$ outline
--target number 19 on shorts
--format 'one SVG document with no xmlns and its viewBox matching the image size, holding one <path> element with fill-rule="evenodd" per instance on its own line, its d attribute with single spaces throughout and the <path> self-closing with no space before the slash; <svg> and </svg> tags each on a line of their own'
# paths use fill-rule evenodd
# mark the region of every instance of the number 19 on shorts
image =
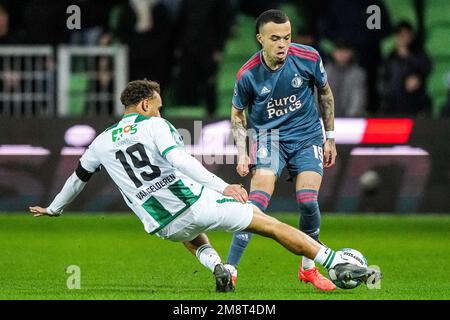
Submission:
<svg viewBox="0 0 450 320">
<path fill-rule="evenodd" d="M 319 161 L 323 162 L 323 148 L 319 146 L 315 145 L 313 145 L 314 154 L 316 159 L 321 160 Z"/>
</svg>

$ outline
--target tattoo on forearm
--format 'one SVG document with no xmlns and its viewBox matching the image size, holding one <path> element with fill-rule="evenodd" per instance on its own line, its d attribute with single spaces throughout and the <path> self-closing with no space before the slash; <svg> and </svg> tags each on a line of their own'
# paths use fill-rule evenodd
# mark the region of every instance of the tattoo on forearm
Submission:
<svg viewBox="0 0 450 320">
<path fill-rule="evenodd" d="M 247 122 L 246 124 L 245 114 L 243 118 L 241 118 L 237 116 L 232 117 L 232 133 L 235 140 L 238 151 L 238 156 L 241 157 L 246 155 L 247 154 L 246 145 L 246 137 L 247 133 L 246 130 Z"/>
<path fill-rule="evenodd" d="M 332 92 L 328 83 L 324 88 L 318 88 L 318 97 L 319 107 L 322 117 L 324 125 L 326 131 L 334 131 L 334 100 Z"/>
</svg>

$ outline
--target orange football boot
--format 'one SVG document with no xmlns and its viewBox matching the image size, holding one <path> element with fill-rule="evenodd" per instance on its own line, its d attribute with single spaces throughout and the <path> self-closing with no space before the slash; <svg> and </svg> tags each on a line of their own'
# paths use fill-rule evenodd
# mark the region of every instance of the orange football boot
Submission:
<svg viewBox="0 0 450 320">
<path fill-rule="evenodd" d="M 298 279 L 303 282 L 307 283 L 311 282 L 317 289 L 325 291 L 332 291 L 336 289 L 336 285 L 334 284 L 328 279 L 321 274 L 319 272 L 317 267 L 305 270 L 300 266 L 298 270 Z"/>
</svg>

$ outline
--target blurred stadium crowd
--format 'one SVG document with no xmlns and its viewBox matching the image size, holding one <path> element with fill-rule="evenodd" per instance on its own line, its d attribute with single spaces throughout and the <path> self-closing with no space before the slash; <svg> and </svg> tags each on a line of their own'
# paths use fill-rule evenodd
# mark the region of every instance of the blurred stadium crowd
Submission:
<svg viewBox="0 0 450 320">
<path fill-rule="evenodd" d="M 217 77 L 227 41 L 235 35 L 236 17 L 240 14 L 255 17 L 268 8 L 279 8 L 286 4 L 293 5 L 301 23 L 293 26 L 293 41 L 313 46 L 321 53 L 335 97 L 336 117 L 394 116 L 431 116 L 432 97 L 428 94 L 427 81 L 434 65 L 424 45 L 426 30 L 423 23 L 426 1 L 408 0 L 414 9 L 417 18 L 414 24 L 408 21 L 392 22 L 387 8 L 382 0 L 94 0 L 0 0 L 0 46 L 11 45 L 52 45 L 109 46 L 118 43 L 128 45 L 129 61 L 129 79 L 152 78 L 174 94 L 170 102 L 179 105 L 203 105 L 210 116 L 217 115 L 218 104 Z M 0 67 L 1 92 L 10 90 L 21 81 L 13 69 L 3 63 Z M 71 5 L 78 5 L 81 9 L 82 30 L 69 30 L 66 26 L 67 17 L 66 8 Z M 371 30 L 367 28 L 367 7 L 375 4 L 381 8 L 381 30 Z M 393 50 L 387 54 L 382 55 L 381 42 L 388 37 L 395 37 Z M 99 83 L 101 90 L 111 90 L 112 77 L 105 77 Z M 450 99 L 440 109 L 439 116 L 450 117 Z M 332 49 L 321 47 L 324 40 L 334 43 Z M 110 62 L 100 59 L 96 63 L 103 63 L 107 70 Z M 112 113 L 112 107 L 107 112 Z"/>
</svg>

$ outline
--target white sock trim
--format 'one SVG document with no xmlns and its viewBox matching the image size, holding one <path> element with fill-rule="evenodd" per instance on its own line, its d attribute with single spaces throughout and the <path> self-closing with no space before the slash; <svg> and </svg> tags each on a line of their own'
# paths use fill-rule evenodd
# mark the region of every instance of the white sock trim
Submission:
<svg viewBox="0 0 450 320">
<path fill-rule="evenodd" d="M 214 248 L 212 248 L 209 244 L 205 244 L 201 246 L 196 250 L 196 256 L 202 265 L 209 269 L 213 272 L 216 265 L 221 263 L 221 259 L 220 257 Z"/>
<path fill-rule="evenodd" d="M 325 262 L 329 262 L 327 260 L 329 256 L 333 253 L 333 250 L 322 245 L 321 244 L 319 251 L 314 259 L 314 261 L 324 266 Z"/>
</svg>

